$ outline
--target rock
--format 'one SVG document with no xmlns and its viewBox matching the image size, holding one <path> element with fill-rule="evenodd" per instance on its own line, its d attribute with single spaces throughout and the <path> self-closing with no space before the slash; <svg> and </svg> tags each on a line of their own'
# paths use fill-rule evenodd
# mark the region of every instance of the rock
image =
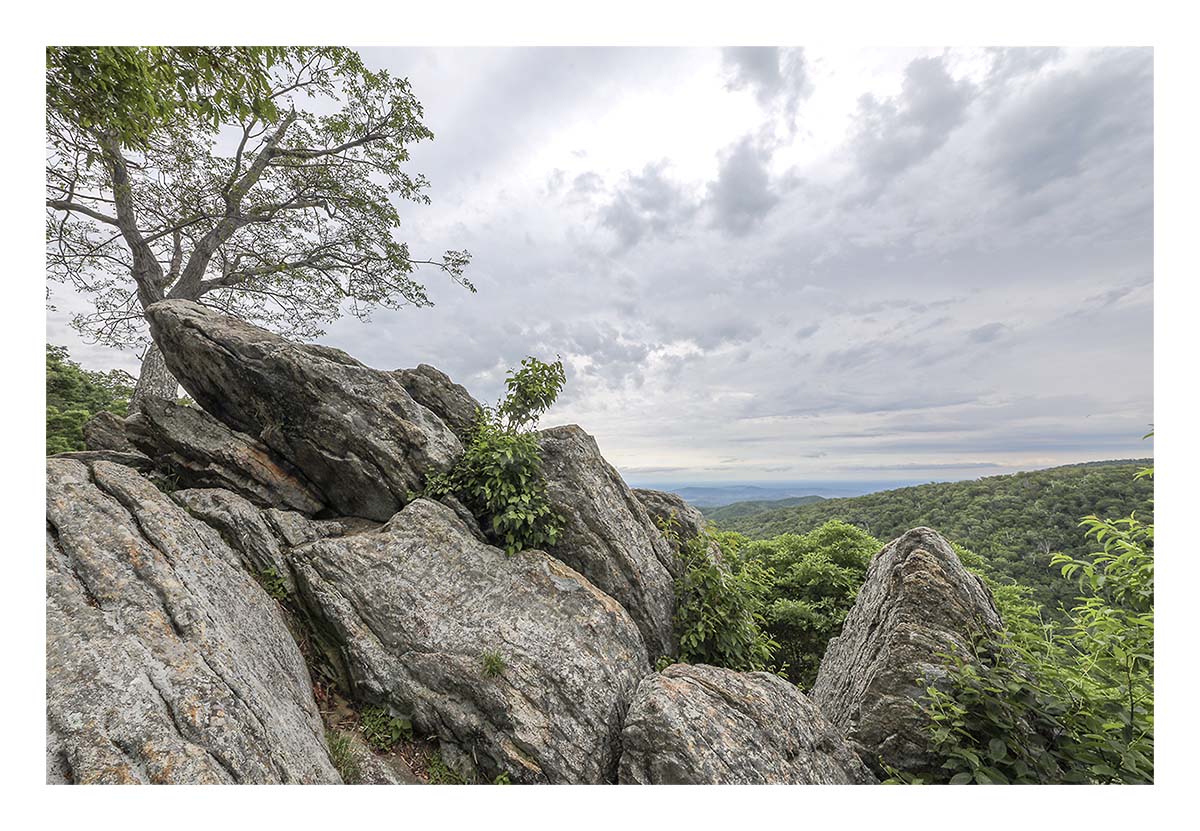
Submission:
<svg viewBox="0 0 1200 831">
<path fill-rule="evenodd" d="M 677 655 L 673 626 L 675 602 L 672 570 L 676 568 L 675 556 L 646 511 L 613 467 L 602 457 L 594 439 L 577 426 L 572 425 L 543 430 L 540 434 L 542 462 L 550 504 L 564 519 L 558 542 L 549 551 L 623 605 L 637 625 L 652 657 Z"/>
<path fill-rule="evenodd" d="M 403 758 L 395 753 L 385 754 L 376 754 L 357 731 L 338 731 L 337 735 L 343 738 L 354 778 L 345 780 L 345 784 L 362 785 L 404 785 L 423 784 L 422 780 L 414 774 L 411 768 Z M 331 748 L 334 740 L 330 739 Z"/>
<path fill-rule="evenodd" d="M 293 547 L 318 540 L 376 528 L 379 524 L 356 517 L 325 520 L 314 520 L 296 512 L 273 509 L 267 509 L 262 512 L 263 517 L 271 524 L 279 539 L 284 545 Z"/>
<path fill-rule="evenodd" d="M 910 530 L 884 547 L 872 560 L 865 581 L 839 635 L 830 642 L 810 694 L 834 724 L 847 735 L 865 761 L 882 775 L 885 764 L 905 772 L 919 772 L 933 761 L 927 746 L 928 722 L 916 705 L 923 692 L 918 677 L 935 684 L 946 679 L 945 661 L 940 655 L 956 650 L 966 655 L 975 636 L 1000 629 L 1001 621 L 990 592 L 981 579 L 966 570 L 946 540 L 934 530 L 922 527 Z"/>
<path fill-rule="evenodd" d="M 297 344 L 237 319 L 222 315 L 191 301 L 170 300 L 154 304 L 145 311 L 152 331 L 178 381 L 204 409 L 228 426 L 259 439 L 295 467 L 323 494 L 325 503 L 341 514 L 386 521 L 422 487 L 427 474 L 447 469 L 462 452 L 462 445 L 440 418 L 414 400 L 393 373 L 368 368 L 338 350 Z"/>
<path fill-rule="evenodd" d="M 230 429 L 200 409 L 181 405 L 163 399 L 147 397 L 142 403 L 141 410 L 126 420 L 127 434 L 136 447 L 152 459 L 156 467 L 180 486 L 187 488 L 220 488 L 234 491 L 261 506 L 278 506 L 310 513 L 321 511 L 323 504 L 320 496 L 291 465 L 275 457 L 265 445 L 249 436 Z"/>
<path fill-rule="evenodd" d="M 469 394 L 465 387 L 455 383 L 441 371 L 427 364 L 421 364 L 414 369 L 399 369 L 394 373 L 415 401 L 432 411 L 451 429 L 464 445 L 468 443 L 470 434 L 480 403 Z"/>
<path fill-rule="evenodd" d="M 192 517 L 130 468 L 100 460 L 89 466 L 74 460 L 47 461 L 47 775 L 49 782 L 100 783 L 340 783 L 330 761 L 308 671 L 277 606 L 238 564 L 238 558 L 214 531 Z"/>
<path fill-rule="evenodd" d="M 99 461 L 105 461 L 126 466 L 141 472 L 149 472 L 155 468 L 152 460 L 143 454 L 136 452 L 125 452 L 106 450 L 87 450 L 85 451 L 72 451 L 56 454 L 50 458 L 72 460 L 87 464 Z"/>
<path fill-rule="evenodd" d="M 449 507 L 418 498 L 376 531 L 319 541 L 292 550 L 289 555 L 303 603 L 327 655 L 340 664 L 348 691 L 358 701 L 376 702 L 409 716 L 420 735 L 436 736 L 447 751 L 459 747 L 489 779 L 504 771 L 516 782 L 597 783 L 615 779 L 621 719 L 639 679 L 649 671 L 648 655 L 627 612 L 577 573 L 541 551 L 527 550 L 511 556 L 476 539 Z M 484 666 L 485 654 L 495 652 L 502 663 L 489 673 Z"/>
<path fill-rule="evenodd" d="M 620 784 L 871 784 L 877 781 L 834 726 L 798 688 L 779 676 L 763 672 L 741 673 L 705 665 L 676 664 L 643 679 L 631 704 L 622 735 Z"/>
<path fill-rule="evenodd" d="M 674 522 L 681 542 L 685 543 L 706 532 L 707 524 L 702 513 L 675 494 L 661 491 L 645 489 L 633 489 L 634 494 L 642 504 L 656 524 Z"/>
<path fill-rule="evenodd" d="M 678 558 L 681 546 L 707 533 L 707 521 L 702 513 L 675 494 L 656 490 L 634 489 L 633 493 L 646 509 L 656 527 L 660 529 L 669 528 L 671 532 L 663 531 L 669 545 L 677 556 L 672 560 L 671 573 L 676 578 L 682 576 L 683 564 Z M 720 546 L 713 542 L 706 546 L 710 558 L 718 562 L 722 561 Z"/>
<path fill-rule="evenodd" d="M 245 566 L 252 574 L 261 576 L 271 572 L 283 580 L 289 592 L 294 592 L 295 587 L 279 541 L 273 527 L 264 517 L 263 512 L 238 494 L 223 489 L 185 489 L 173 493 L 171 497 L 192 515 L 216 530 L 229 547 L 240 555 Z"/>
<path fill-rule="evenodd" d="M 107 411 L 101 411 L 88 420 L 82 427 L 82 431 L 86 448 L 93 451 L 110 451 L 124 453 L 136 452 L 136 448 L 130 443 L 126 434 L 124 420 L 114 413 Z"/>
</svg>

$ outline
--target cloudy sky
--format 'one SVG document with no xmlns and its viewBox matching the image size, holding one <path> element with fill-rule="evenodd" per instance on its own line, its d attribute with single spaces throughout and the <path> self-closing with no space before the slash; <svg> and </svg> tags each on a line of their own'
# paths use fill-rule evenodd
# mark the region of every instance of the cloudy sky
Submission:
<svg viewBox="0 0 1200 831">
<path fill-rule="evenodd" d="M 500 395 L 505 371 L 529 354 L 566 362 L 568 388 L 544 424 L 576 422 L 595 435 L 607 457 L 634 483 L 827 480 L 922 481 L 966 478 L 1077 461 L 1150 455 L 1142 436 L 1152 423 L 1153 56 L 1151 50 L 740 49 L 370 49 L 368 63 L 410 77 L 436 139 L 412 149 L 412 168 L 430 178 L 432 206 L 406 205 L 404 237 L 417 255 L 469 248 L 475 296 L 428 272 L 433 309 L 377 313 L 369 325 L 347 318 L 322 339 L 381 369 L 432 362 L 484 400 Z M 136 358 L 79 343 L 62 312 L 49 314 L 48 336 L 89 367 L 136 366 Z"/>
</svg>

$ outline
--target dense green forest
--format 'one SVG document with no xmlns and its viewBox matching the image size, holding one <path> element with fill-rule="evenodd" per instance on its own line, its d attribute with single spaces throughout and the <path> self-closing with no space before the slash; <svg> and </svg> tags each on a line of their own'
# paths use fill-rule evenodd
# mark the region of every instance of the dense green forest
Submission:
<svg viewBox="0 0 1200 831">
<path fill-rule="evenodd" d="M 825 498 L 814 495 L 791 497 L 775 500 L 761 500 L 743 501 L 721 506 L 699 508 L 708 520 L 722 527 L 732 520 L 783 508 L 809 504 L 821 501 Z"/>
<path fill-rule="evenodd" d="M 982 557 L 989 574 L 1031 587 L 1034 600 L 1055 614 L 1073 602 L 1076 591 L 1049 566 L 1056 551 L 1080 558 L 1092 549 L 1079 527 L 1081 518 L 1088 515 L 1115 517 L 1135 514 L 1146 522 L 1152 521 L 1153 484 L 1149 478 L 1135 479 L 1136 471 L 1147 466 L 1149 460 L 1125 460 L 1074 465 L 960 482 L 929 484 L 884 491 L 859 497 L 828 499 L 791 507 L 717 519 L 712 513 L 708 517 L 724 531 L 735 531 L 755 539 L 767 539 L 786 533 L 805 534 L 833 519 L 847 522 L 886 542 L 914 526 L 929 526 Z"/>
<path fill-rule="evenodd" d="M 84 449 L 82 425 L 100 411 L 106 410 L 125 416 L 135 382 L 129 374 L 121 370 L 105 372 L 85 370 L 77 363 L 71 360 L 67 348 L 46 344 L 46 402 L 47 406 L 46 437 L 47 455 Z"/>
</svg>

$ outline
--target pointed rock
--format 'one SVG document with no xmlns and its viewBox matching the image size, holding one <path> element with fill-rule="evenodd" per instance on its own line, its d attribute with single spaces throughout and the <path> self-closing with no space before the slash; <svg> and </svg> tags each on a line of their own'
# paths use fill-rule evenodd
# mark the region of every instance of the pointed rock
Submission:
<svg viewBox="0 0 1200 831">
<path fill-rule="evenodd" d="M 463 447 L 448 427 L 428 409 L 415 401 L 393 373 L 370 369 L 337 349 L 298 344 L 190 301 L 174 300 L 154 304 L 145 312 L 155 338 L 179 382 L 203 408 L 229 427 L 257 438 L 300 471 L 337 513 L 385 521 L 408 501 L 410 493 L 422 489 L 427 473 L 448 469 Z"/>
<path fill-rule="evenodd" d="M 414 369 L 399 369 L 394 373 L 414 400 L 431 410 L 452 430 L 464 445 L 468 443 L 477 412 L 481 405 L 463 386 L 455 383 L 443 372 L 427 364 L 421 364 Z"/>
<path fill-rule="evenodd" d="M 108 411 L 101 411 L 95 415 L 83 425 L 82 430 L 86 449 L 94 451 L 109 451 L 127 453 L 137 452 L 126 435 L 125 422 L 120 416 Z"/>
<path fill-rule="evenodd" d="M 575 424 L 541 431 L 542 469 L 546 479 L 549 502 L 564 519 L 559 540 L 549 552 L 577 571 L 624 606 L 637 625 L 653 658 L 678 654 L 673 629 L 675 555 L 645 509 L 612 466 L 601 455 L 594 439 Z"/>
<path fill-rule="evenodd" d="M 936 684 L 947 679 L 945 653 L 969 654 L 973 638 L 998 630 L 1002 624 L 990 592 L 979 577 L 967 571 L 949 544 L 938 532 L 921 526 L 890 542 L 873 558 L 864 583 L 838 637 L 830 642 L 810 695 L 859 750 L 861 757 L 882 775 L 887 765 L 904 772 L 919 772 L 933 761 L 928 745 L 929 722 L 916 705 L 924 691 L 917 678 Z"/>
</svg>

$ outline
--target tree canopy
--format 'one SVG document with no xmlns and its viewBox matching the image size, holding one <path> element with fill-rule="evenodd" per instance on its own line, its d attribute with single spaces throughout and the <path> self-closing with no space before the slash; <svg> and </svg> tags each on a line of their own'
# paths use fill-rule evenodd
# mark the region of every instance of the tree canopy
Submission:
<svg viewBox="0 0 1200 831">
<path fill-rule="evenodd" d="M 374 307 L 430 306 L 424 286 L 413 276 L 420 265 L 432 266 L 473 291 L 464 274 L 469 252 L 450 250 L 435 258 L 415 258 L 397 234 L 402 221 L 396 201 L 429 203 L 427 179 L 406 171 L 410 145 L 433 138 L 407 80 L 367 68 L 355 51 L 339 47 L 221 48 L 98 47 L 49 49 L 47 64 L 47 236 L 49 277 L 91 298 L 94 309 L 75 318 L 77 328 L 99 342 L 120 347 L 146 341 L 143 308 L 163 298 L 193 299 L 286 335 L 311 338 L 344 312 L 366 319 Z"/>
<path fill-rule="evenodd" d="M 105 409 L 124 417 L 135 379 L 121 369 L 104 372 L 85 370 L 77 363 L 71 360 L 67 348 L 46 344 L 47 455 L 85 449 L 81 426 L 97 413 Z"/>
</svg>

